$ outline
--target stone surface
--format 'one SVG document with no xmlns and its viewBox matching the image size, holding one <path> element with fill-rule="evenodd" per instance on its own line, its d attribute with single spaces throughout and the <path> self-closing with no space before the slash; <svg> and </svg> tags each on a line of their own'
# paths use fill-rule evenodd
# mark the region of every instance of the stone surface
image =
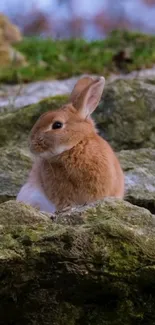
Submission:
<svg viewBox="0 0 155 325">
<path fill-rule="evenodd" d="M 127 200 L 133 203 L 147 208 L 155 214 L 155 149 L 145 148 L 147 149 L 129 150 L 122 150 L 118 155 L 122 165 L 125 174 L 126 192 L 125 196 Z"/>
<path fill-rule="evenodd" d="M 19 146 L 19 142 L 21 142 L 25 140 L 27 141 L 29 133 L 32 127 L 41 114 L 49 110 L 56 109 L 65 103 L 66 103 L 66 97 L 62 96 L 61 97 L 57 96 L 42 101 L 35 105 L 31 105 L 23 108 L 22 110 L 18 110 L 14 112 L 7 112 L 0 115 L 0 147 L 13 142 L 17 143 L 17 146 Z"/>
<path fill-rule="evenodd" d="M 108 139 L 113 147 L 118 150 L 123 149 L 132 149 L 146 147 L 155 147 L 155 105 L 154 107 L 155 99 L 155 84 L 151 81 L 147 81 L 135 79 L 136 80 L 118 80 L 113 82 L 107 86 L 103 94 L 103 99 L 94 115 L 101 134 L 107 139 Z"/>
<path fill-rule="evenodd" d="M 53 96 L 68 94 L 70 93 L 74 85 L 79 78 L 74 77 L 69 79 L 63 80 L 59 80 L 43 81 L 33 82 L 26 85 L 21 85 L 9 86 L 5 85 L 1 86 L 0 91 L 0 112 L 6 111 L 7 110 L 9 111 L 16 110 L 25 106 L 38 103 L 40 100 Z"/>
<path fill-rule="evenodd" d="M 28 174 L 28 172 L 31 167 L 31 161 L 29 155 L 29 153 L 25 150 L 21 148 L 15 148 L 0 148 L 0 203 L 4 201 L 6 201 L 16 197 L 20 187 L 22 186 L 26 179 Z"/>
<path fill-rule="evenodd" d="M 54 222 L 49 219 L 45 215 L 37 213 L 34 209 L 10 201 L 0 205 L 0 275 L 1 279 L 0 286 L 0 323 L 7 325 L 13 324 L 22 325 L 79 325 L 83 324 L 104 325 L 154 324 L 155 318 L 155 218 L 149 211 L 118 200 L 105 200 L 104 202 L 94 205 L 59 214 Z M 74 218 L 74 224 L 71 223 Z"/>
<path fill-rule="evenodd" d="M 26 205 L 22 204 L 17 204 L 16 201 L 11 200 L 0 205 L 0 222 L 1 228 L 9 226 L 9 227 L 16 226 L 20 227 L 25 225 L 29 226 L 33 228 L 33 226 L 38 226 L 39 223 L 46 223 L 51 225 L 50 221 L 49 216 L 40 213 L 35 209 Z"/>
</svg>

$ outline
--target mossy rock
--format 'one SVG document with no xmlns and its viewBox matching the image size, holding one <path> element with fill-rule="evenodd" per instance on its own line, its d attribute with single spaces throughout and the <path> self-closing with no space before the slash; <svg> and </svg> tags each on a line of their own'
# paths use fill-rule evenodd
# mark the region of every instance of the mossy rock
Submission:
<svg viewBox="0 0 155 325">
<path fill-rule="evenodd" d="M 31 325 L 82 325 L 117 325 L 144 324 L 151 325 L 155 323 L 155 219 L 148 210 L 134 206 L 129 203 L 118 200 L 105 200 L 94 205 L 64 212 L 58 215 L 53 216 L 54 221 L 50 220 L 47 216 L 39 213 L 33 208 L 11 201 L 0 205 L 0 233 L 1 237 L 0 248 L 0 323 L 4 325 L 16 324 Z"/>
<path fill-rule="evenodd" d="M 150 148 L 145 149 L 131 150 L 122 150 L 118 155 L 125 174 L 126 192 L 126 199 L 134 204 L 148 208 L 151 212 L 155 214 L 155 150 Z"/>
<path fill-rule="evenodd" d="M 0 148 L 0 202 L 3 202 L 15 198 L 19 190 L 26 180 L 27 176 L 32 164 L 30 157 L 29 152 L 25 149 L 15 147 L 13 148 Z"/>
<path fill-rule="evenodd" d="M 151 147 L 155 148 L 155 85 L 148 81 L 137 79 L 133 80 L 118 80 L 106 86 L 102 100 L 94 116 L 101 134 L 108 140 L 114 148 L 118 150 L 123 149 L 135 149 L 144 147 Z"/>
<path fill-rule="evenodd" d="M 18 143 L 27 140 L 28 138 L 29 133 L 32 127 L 36 121 L 40 116 L 40 115 L 49 110 L 56 109 L 63 105 L 66 101 L 68 97 L 66 96 L 56 96 L 54 97 L 45 99 L 36 104 L 27 106 L 20 110 L 17 110 L 13 112 L 8 112 L 1 114 L 0 119 L 0 146 L 4 146 L 9 143 Z"/>
<path fill-rule="evenodd" d="M 15 147 L 13 148 L 0 148 L 0 202 L 2 202 L 15 198 L 20 188 L 24 183 L 25 182 L 32 164 L 30 157 L 29 152 L 25 149 Z"/>
</svg>

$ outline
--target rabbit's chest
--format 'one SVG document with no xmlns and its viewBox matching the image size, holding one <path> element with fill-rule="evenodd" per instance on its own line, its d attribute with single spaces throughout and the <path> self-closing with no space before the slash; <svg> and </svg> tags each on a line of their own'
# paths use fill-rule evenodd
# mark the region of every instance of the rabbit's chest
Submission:
<svg viewBox="0 0 155 325">
<path fill-rule="evenodd" d="M 74 176 L 69 169 L 66 173 L 65 167 L 61 169 L 59 165 L 59 168 L 54 168 L 49 174 L 49 169 L 47 173 L 44 172 L 42 180 L 43 182 L 43 187 L 46 194 L 50 201 L 56 206 L 56 210 L 62 209 L 68 206 L 72 206 L 84 204 L 90 200 L 93 194 L 94 199 L 98 191 L 96 188 L 95 184 L 90 178 L 84 178 L 80 172 L 79 177 L 74 177 Z M 78 169 L 77 172 L 78 175 Z"/>
<path fill-rule="evenodd" d="M 56 208 L 54 204 L 48 199 L 43 191 L 35 184 L 27 182 L 21 189 L 17 197 L 17 201 L 23 202 L 32 206 L 39 209 L 39 210 L 43 212 L 54 213 L 56 210 Z"/>
<path fill-rule="evenodd" d="M 58 174 L 54 173 L 53 175 L 44 177 L 44 183 L 43 187 L 46 194 L 49 199 L 56 207 L 56 209 L 59 209 L 65 207 L 72 202 L 75 202 L 77 197 L 77 187 L 78 189 L 77 182 L 75 185 L 74 182 L 64 173 L 65 174 L 61 173 Z"/>
</svg>

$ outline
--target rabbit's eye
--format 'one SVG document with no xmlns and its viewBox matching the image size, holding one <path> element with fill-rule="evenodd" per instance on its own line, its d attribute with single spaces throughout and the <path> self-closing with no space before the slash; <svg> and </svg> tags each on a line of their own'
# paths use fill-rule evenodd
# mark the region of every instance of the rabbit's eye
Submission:
<svg viewBox="0 0 155 325">
<path fill-rule="evenodd" d="M 53 129 L 57 129 L 62 128 L 63 124 L 62 122 L 57 121 L 53 123 L 52 128 Z"/>
</svg>

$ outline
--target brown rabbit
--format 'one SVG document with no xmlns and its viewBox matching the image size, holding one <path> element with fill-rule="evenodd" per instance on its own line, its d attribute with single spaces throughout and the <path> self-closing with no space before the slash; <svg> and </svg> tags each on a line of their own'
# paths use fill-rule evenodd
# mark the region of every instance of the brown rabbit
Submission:
<svg viewBox="0 0 155 325">
<path fill-rule="evenodd" d="M 35 160 L 27 182 L 22 188 L 17 197 L 17 201 L 22 201 L 38 208 L 43 211 L 52 212 L 62 209 L 68 206 L 74 206 L 92 202 L 107 197 L 112 197 L 123 198 L 124 192 L 124 176 L 118 160 L 115 154 L 109 144 L 97 134 L 93 120 L 90 116 L 97 106 L 100 100 L 103 90 L 105 82 L 104 77 L 94 79 L 89 77 L 84 77 L 77 82 L 71 94 L 69 103 L 56 111 L 51 111 L 44 114 L 37 121 L 32 129 L 30 137 L 30 151 L 35 155 Z"/>
</svg>

